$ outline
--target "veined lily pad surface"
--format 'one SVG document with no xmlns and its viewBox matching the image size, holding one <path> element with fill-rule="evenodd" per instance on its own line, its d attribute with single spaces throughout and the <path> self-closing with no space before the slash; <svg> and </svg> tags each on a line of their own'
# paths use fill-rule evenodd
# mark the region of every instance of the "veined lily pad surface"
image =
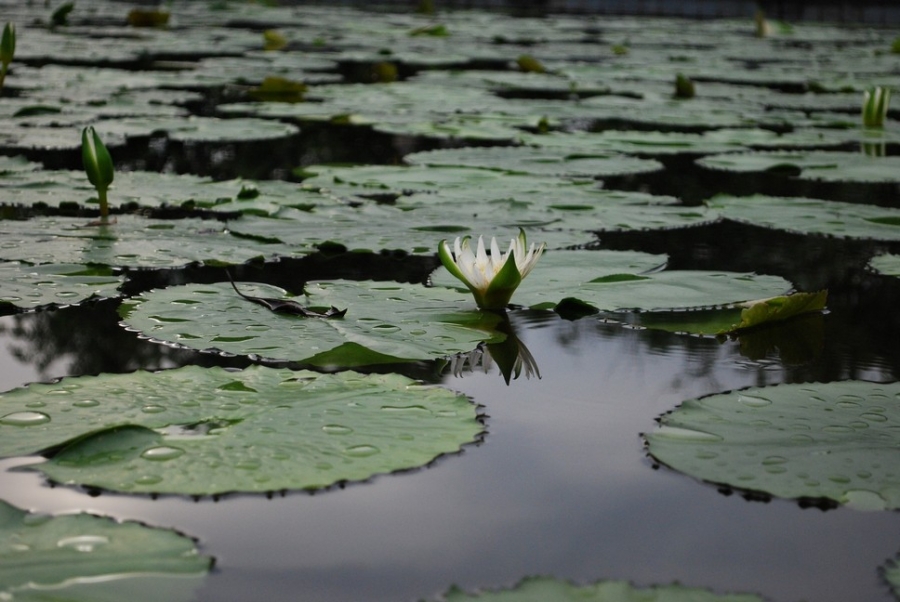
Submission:
<svg viewBox="0 0 900 602">
<path fill-rule="evenodd" d="M 893 461 L 897 444 L 897 426 L 900 421 L 900 385 L 849 381 L 822 384 L 818 383 L 784 385 L 744 390 L 687 401 L 661 418 L 659 428 L 646 435 L 649 453 L 660 462 L 704 481 L 791 499 L 825 499 L 863 509 L 897 509 L 900 505 L 900 476 Z"/>
<path fill-rule="evenodd" d="M 547 577 L 533 577 L 523 580 L 512 589 L 485 591 L 471 594 L 455 587 L 440 598 L 440 602 L 486 601 L 491 602 L 574 602 L 578 601 L 599 602 L 762 602 L 762 598 L 749 594 L 717 594 L 711 591 L 674 584 L 662 586 L 638 587 L 623 581 L 606 581 L 585 585 L 578 585 Z"/>
<path fill-rule="evenodd" d="M 425 387 L 399 375 L 363 375 L 351 372 L 328 375 L 255 366 L 240 372 L 192 367 L 162 372 L 75 378 L 48 385 L 35 385 L 3 394 L 5 416 L 0 417 L 4 438 L 0 455 L 19 455 L 62 445 L 49 461 L 34 466 L 55 481 L 129 492 L 202 494 L 323 488 L 340 481 L 367 479 L 375 474 L 417 467 L 473 441 L 482 430 L 474 405 L 463 396 L 441 388 Z"/>
<path fill-rule="evenodd" d="M 111 518 L 82 513 L 54 517 L 28 512 L 0 500 L 0 532 L 4 543 L 0 550 L 0 594 L 10 600 L 34 600 L 61 599 L 79 601 L 106 599 L 129 590 L 129 599 L 151 601 L 158 594 L 164 592 L 173 600 L 189 600 L 193 598 L 191 589 L 196 588 L 211 567 L 212 558 L 200 554 L 191 538 L 170 530 L 149 527 L 135 522 L 117 522 Z M 142 592 L 128 587 L 128 581 L 152 576 L 157 580 L 152 595 L 145 582 Z"/>
<path fill-rule="evenodd" d="M 323 309 L 334 307 L 347 311 L 343 318 L 319 319 L 279 314 L 239 297 L 228 283 L 178 286 L 149 292 L 123 306 L 124 321 L 130 327 L 149 337 L 203 350 L 221 350 L 229 353 L 309 363 L 320 366 L 336 365 L 342 367 L 432 359 L 472 350 L 481 341 L 500 341 L 505 336 L 494 330 L 500 319 L 497 315 L 467 307 L 468 295 L 456 290 L 390 282 L 322 281 L 308 284 L 305 295 L 292 299 L 303 305 Z M 238 283 L 242 293 L 258 297 L 291 298 L 285 291 L 269 285 Z"/>
</svg>

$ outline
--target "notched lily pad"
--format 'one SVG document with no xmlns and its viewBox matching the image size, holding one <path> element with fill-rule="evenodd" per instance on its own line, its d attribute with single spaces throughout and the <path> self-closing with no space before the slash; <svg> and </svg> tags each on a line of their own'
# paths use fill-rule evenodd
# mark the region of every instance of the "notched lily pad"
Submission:
<svg viewBox="0 0 900 602">
<path fill-rule="evenodd" d="M 511 589 L 482 591 L 477 593 L 468 593 L 455 587 L 439 598 L 440 602 L 490 601 L 501 602 L 574 602 L 579 601 L 600 602 L 763 602 L 763 598 L 750 594 L 717 594 L 708 590 L 676 584 L 659 586 L 638 587 L 624 581 L 602 581 L 585 585 L 578 585 L 549 577 L 530 577 L 523 580 Z"/>
<path fill-rule="evenodd" d="M 472 350 L 482 341 L 501 341 L 505 336 L 494 330 L 500 319 L 496 314 L 465 309 L 471 306 L 470 294 L 448 289 L 390 282 L 355 282 L 338 280 L 309 283 L 305 295 L 296 297 L 298 303 L 315 311 L 326 311 L 330 306 L 347 310 L 344 318 L 312 319 L 276 314 L 261 306 L 249 303 L 237 295 L 228 283 L 177 286 L 145 293 L 123 305 L 124 324 L 152 338 L 202 350 L 221 350 L 229 353 L 326 366 L 350 367 L 363 365 L 434 359 Z M 275 299 L 292 299 L 283 289 L 263 284 L 237 283 L 244 294 Z"/>
<path fill-rule="evenodd" d="M 366 375 L 350 372 L 327 374 L 253 366 L 241 371 L 191 366 L 157 373 L 142 372 L 70 378 L 51 384 L 36 384 L 3 394 L 4 416 L 0 417 L 0 455 L 20 455 L 62 446 L 48 461 L 32 466 L 54 481 L 126 492 L 208 495 L 236 491 L 254 492 L 323 488 L 338 482 L 364 480 L 376 474 L 423 466 L 442 454 L 458 452 L 462 445 L 473 442 L 483 430 L 474 405 L 465 397 L 442 388 L 425 386 L 397 374 Z"/>
<path fill-rule="evenodd" d="M 658 461 L 688 475 L 712 483 L 789 499 L 847 505 L 862 509 L 879 510 L 900 508 L 900 476 L 895 461 L 900 421 L 900 383 L 876 383 L 857 381 L 796 384 L 749 389 L 689 400 L 659 419 L 659 428 L 645 436 L 649 453 Z"/>
<path fill-rule="evenodd" d="M 154 528 L 134 522 L 117 522 L 110 518 L 81 513 L 53 517 L 29 512 L 0 501 L 0 595 L 6 600 L 84 600 L 115 599 L 126 591 L 130 591 L 129 600 L 153 600 L 161 592 L 166 592 L 168 600 L 193 599 L 191 590 L 199 586 L 213 563 L 210 557 L 200 555 L 192 539 L 171 530 Z M 132 592 L 128 581 L 149 577 L 153 578 L 153 587 Z"/>
</svg>

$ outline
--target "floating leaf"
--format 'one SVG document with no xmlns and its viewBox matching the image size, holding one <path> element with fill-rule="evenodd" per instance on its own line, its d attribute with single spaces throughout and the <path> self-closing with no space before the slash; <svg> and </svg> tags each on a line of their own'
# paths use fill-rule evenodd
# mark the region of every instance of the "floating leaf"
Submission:
<svg viewBox="0 0 900 602">
<path fill-rule="evenodd" d="M 870 260 L 869 265 L 870 269 L 882 275 L 889 276 L 900 277 L 900 255 L 892 254 L 883 254 L 875 257 Z"/>
<path fill-rule="evenodd" d="M 313 309 L 335 307 L 347 310 L 345 318 L 323 320 L 276 314 L 263 307 L 248 303 L 236 295 L 228 283 L 176 286 L 143 294 L 123 306 L 124 323 L 147 336 L 201 350 L 216 349 L 230 353 L 301 362 L 322 366 L 352 367 L 362 365 L 433 359 L 471 350 L 481 342 L 502 340 L 503 335 L 493 330 L 500 318 L 494 313 L 475 311 L 469 295 L 455 290 L 389 282 L 354 282 L 337 280 L 309 283 L 305 297 L 298 297 L 300 304 Z M 238 283 L 242 291 L 249 295 L 286 300 L 291 298 L 284 290 L 269 285 Z"/>
<path fill-rule="evenodd" d="M 255 492 L 326 487 L 343 481 L 367 479 L 376 474 L 423 466 L 441 454 L 457 452 L 462 445 L 472 442 L 483 431 L 474 406 L 466 397 L 438 387 L 423 386 L 403 376 L 353 373 L 321 374 L 253 366 L 241 372 L 193 366 L 156 373 L 143 372 L 70 378 L 55 383 L 31 385 L 2 395 L 5 416 L 0 417 L 0 456 L 27 454 L 63 445 L 48 461 L 32 466 L 55 481 L 127 492 L 162 492 L 201 495 L 238 491 Z"/>
<path fill-rule="evenodd" d="M 900 182 L 900 157 L 887 157 L 873 158 L 860 153 L 811 151 L 807 152 L 763 152 L 716 155 L 699 159 L 696 164 L 709 170 L 743 173 L 783 171 L 790 174 L 792 178 L 811 181 L 872 183 L 885 182 Z"/>
<path fill-rule="evenodd" d="M 83 513 L 53 516 L 30 513 L 0 500 L 0 538 L 4 543 L 0 550 L 0 597 L 11 600 L 64 600 L 81 601 L 111 599 L 129 590 L 129 601 L 156 600 L 159 592 L 165 591 L 169 600 L 193 600 L 192 589 L 198 587 L 211 567 L 212 558 L 200 555 L 192 539 L 171 530 L 154 528 L 135 522 L 117 522 L 110 518 Z M 131 592 L 128 581 L 153 576 L 153 587 Z"/>
<path fill-rule="evenodd" d="M 792 499 L 826 500 L 867 509 L 900 509 L 900 479 L 894 468 L 900 421 L 900 383 L 883 384 L 857 381 L 846 382 L 794 384 L 744 390 L 686 401 L 675 410 L 659 419 L 660 427 L 645 436 L 650 454 L 659 461 L 679 471 L 705 481 Z"/>
<path fill-rule="evenodd" d="M 10 304 L 25 309 L 31 309 L 52 304 L 63 305 L 75 304 L 92 297 L 109 298 L 119 296 L 117 289 L 124 281 L 124 276 L 115 276 L 108 267 L 67 264 L 48 264 L 33 266 L 17 262 L 2 262 L 0 266 L 0 281 L 4 282 L 0 294 L 0 304 Z"/>
<path fill-rule="evenodd" d="M 469 594 L 455 587 L 439 598 L 441 602 L 490 601 L 501 602 L 573 602 L 577 601 L 598 602 L 758 602 L 763 602 L 762 598 L 749 594 L 717 594 L 707 590 L 675 584 L 662 586 L 638 587 L 624 581 L 602 581 L 586 585 L 578 585 L 548 577 L 531 577 L 523 580 L 511 589 L 486 591 Z"/>
</svg>

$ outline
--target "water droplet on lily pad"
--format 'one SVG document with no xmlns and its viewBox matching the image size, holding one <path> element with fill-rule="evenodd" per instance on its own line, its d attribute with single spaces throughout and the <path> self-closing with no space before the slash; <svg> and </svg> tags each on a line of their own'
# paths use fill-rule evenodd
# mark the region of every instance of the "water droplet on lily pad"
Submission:
<svg viewBox="0 0 900 602">
<path fill-rule="evenodd" d="M 166 411 L 166 407 L 156 404 L 149 404 L 142 407 L 141 411 L 145 413 L 152 414 L 161 413 Z"/>
<path fill-rule="evenodd" d="M 167 461 L 179 457 L 184 454 L 184 450 L 179 448 L 166 446 L 158 446 L 146 450 L 140 455 L 145 459 L 155 461 Z"/>
<path fill-rule="evenodd" d="M 741 394 L 738 399 L 739 402 L 745 405 L 752 407 L 764 407 L 772 404 L 771 400 L 764 397 L 746 394 Z"/>
<path fill-rule="evenodd" d="M 74 406 L 82 408 L 95 407 L 101 405 L 98 401 L 90 399 L 86 399 L 84 400 L 78 400 L 73 403 Z"/>
<path fill-rule="evenodd" d="M 352 428 L 340 425 L 334 424 L 323 425 L 322 430 L 329 434 L 338 435 L 345 435 L 350 434 L 354 431 Z"/>
<path fill-rule="evenodd" d="M 27 411 L 23 412 L 16 412 L 8 414 L 0 418 L 0 425 L 17 426 L 27 427 L 28 426 L 35 426 L 48 423 L 51 419 L 49 415 L 41 412 L 34 412 Z"/>
<path fill-rule="evenodd" d="M 368 457 L 379 453 L 380 451 L 377 447 L 370 445 L 366 445 L 364 444 L 350 447 L 344 450 L 346 454 L 353 457 Z"/>
<path fill-rule="evenodd" d="M 109 543 L 109 538 L 105 536 L 95 535 L 81 535 L 62 539 L 57 542 L 57 547 L 72 549 L 79 552 L 91 552 L 98 547 Z"/>
</svg>

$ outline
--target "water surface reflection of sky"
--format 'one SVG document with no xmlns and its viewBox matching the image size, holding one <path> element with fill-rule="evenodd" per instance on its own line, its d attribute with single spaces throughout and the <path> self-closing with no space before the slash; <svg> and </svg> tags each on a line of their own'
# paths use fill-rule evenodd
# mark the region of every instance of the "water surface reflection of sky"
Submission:
<svg viewBox="0 0 900 602">
<path fill-rule="evenodd" d="M 7 502 L 47 513 L 90 511 L 177 529 L 198 538 L 203 552 L 217 556 L 217 568 L 199 592 L 200 600 L 431 600 L 454 583 L 468 590 L 509 586 L 527 575 L 548 575 L 585 582 L 603 579 L 627 579 L 643 585 L 677 582 L 721 591 L 757 592 L 774 601 L 891 600 L 888 590 L 879 580 L 878 568 L 900 551 L 900 517 L 895 513 L 865 513 L 844 508 L 825 512 L 786 501 L 750 502 L 666 469 L 655 469 L 644 453 L 639 433 L 653 429 L 655 418 L 686 398 L 785 379 L 786 373 L 766 361 L 749 361 L 738 354 L 738 343 L 666 335 L 662 337 L 614 325 L 565 322 L 552 316 L 514 320 L 520 337 L 533 353 L 543 376 L 506 385 L 497 370 L 445 377 L 445 385 L 470 395 L 488 416 L 485 440 L 426 468 L 312 495 L 297 493 L 269 500 L 261 496 L 226 496 L 219 501 L 101 495 L 95 498 L 62 486 L 51 490 L 33 473 L 12 471 L 0 477 Z M 4 382 L 18 384 L 34 379 L 35 370 L 12 359 L 5 341 L 0 356 Z M 23 461 L 5 461 L 6 468 Z"/>
</svg>

